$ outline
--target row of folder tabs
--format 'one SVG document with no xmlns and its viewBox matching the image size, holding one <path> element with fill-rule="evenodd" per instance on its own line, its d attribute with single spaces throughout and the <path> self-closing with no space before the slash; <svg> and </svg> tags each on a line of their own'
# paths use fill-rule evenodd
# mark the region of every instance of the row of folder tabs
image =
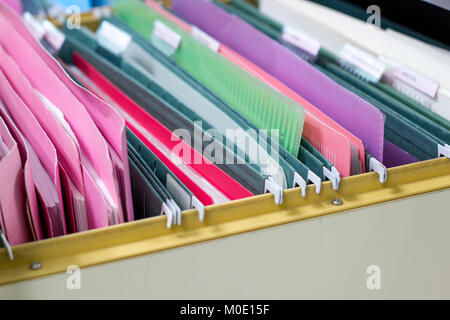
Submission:
<svg viewBox="0 0 450 320">
<path fill-rule="evenodd" d="M 204 219 L 205 207 L 271 192 L 276 204 L 282 204 L 284 189 L 299 187 L 299 197 L 308 197 L 306 190 L 320 194 L 323 181 L 330 181 L 333 189 L 338 190 L 342 178 L 371 171 L 378 173 L 380 184 L 388 179 L 387 168 L 450 155 L 450 52 L 408 36 L 395 34 L 322 5 L 324 1 L 282 0 L 260 0 L 257 7 L 245 1 L 170 0 L 163 5 L 154 1 L 114 0 L 111 5 L 90 8 L 93 3 L 65 10 L 62 5 L 41 0 L 17 1 L 0 1 L 0 216 L 1 236 L 5 247 L 162 215 L 167 215 L 167 227 L 182 224 L 182 210 L 197 209 L 200 221 Z"/>
</svg>

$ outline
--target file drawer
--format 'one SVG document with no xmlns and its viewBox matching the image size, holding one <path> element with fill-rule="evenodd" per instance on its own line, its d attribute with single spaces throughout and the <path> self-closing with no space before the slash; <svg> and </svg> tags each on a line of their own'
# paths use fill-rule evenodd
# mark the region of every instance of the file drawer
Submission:
<svg viewBox="0 0 450 320">
<path fill-rule="evenodd" d="M 99 8 L 81 14 L 83 28 L 70 28 L 68 21 L 55 27 L 48 21 L 39 21 L 27 11 L 22 18 L 0 3 L 1 32 L 0 105 L 2 129 L 0 160 L 6 150 L 23 161 L 13 168 L 19 183 L 8 183 L 10 168 L 2 166 L 2 179 L 7 189 L 0 202 L 1 234 L 4 245 L 23 243 L 0 251 L 0 298 L 273 298 L 431 298 L 450 298 L 450 258 L 447 248 L 450 238 L 450 170 L 449 149 L 450 126 L 445 108 L 449 96 L 443 82 L 431 107 L 398 92 L 394 84 L 365 82 L 346 70 L 367 77 L 353 60 L 345 35 L 337 38 L 345 44 L 345 60 L 337 50 L 328 50 L 324 40 L 315 61 L 303 56 L 301 50 L 285 40 L 285 25 L 275 22 L 241 0 L 226 2 L 172 1 L 172 13 L 152 1 L 114 1 L 116 6 Z M 248 130 L 275 129 L 282 131 L 281 140 L 269 133 L 267 142 L 280 149 L 269 156 L 264 142 L 257 142 L 257 153 L 271 159 L 270 166 L 252 162 L 251 151 L 236 144 L 218 143 L 245 164 L 239 168 L 228 162 L 207 166 L 213 155 L 199 154 L 204 161 L 179 165 L 172 157 L 177 146 L 172 134 L 183 128 L 195 141 L 189 152 L 209 147 L 208 142 L 195 140 L 197 126 L 210 139 L 209 129 L 245 129 L 246 137 L 253 140 Z M 385 75 L 398 68 L 388 63 Z M 12 137 L 23 150 L 13 150 Z M 26 195 L 17 193 L 24 182 Z M 332 28 L 320 36 L 327 40 Z M 76 86 L 73 80 L 95 95 Z M 33 159 L 32 170 L 25 165 Z"/>
<path fill-rule="evenodd" d="M 204 292 L 220 297 L 232 297 L 226 291 L 211 289 L 204 291 L 210 281 L 220 284 L 223 275 L 237 284 L 239 279 L 253 285 L 239 295 L 246 297 L 274 298 L 277 294 L 260 284 L 264 290 L 256 285 L 253 272 L 263 275 L 266 282 L 274 286 L 286 267 L 290 272 L 288 277 L 294 281 L 306 281 L 302 270 L 307 270 L 311 279 L 316 279 L 318 283 L 309 283 L 296 291 L 280 293 L 284 297 L 332 297 L 335 286 L 340 284 L 339 276 L 333 266 L 348 273 L 352 267 L 351 258 L 357 262 L 374 260 L 371 264 L 382 263 L 390 268 L 399 267 L 408 275 L 419 267 L 413 263 L 424 263 L 424 271 L 416 274 L 418 286 L 408 294 L 406 280 L 401 278 L 400 283 L 388 285 L 389 289 L 378 296 L 391 297 L 403 293 L 415 298 L 436 279 L 441 279 L 440 288 L 447 288 L 443 283 L 449 283 L 448 272 L 449 256 L 444 249 L 449 242 L 448 233 L 445 229 L 450 219 L 450 161 L 447 157 L 389 169 L 387 182 L 381 185 L 375 172 L 344 178 L 338 191 L 333 190 L 330 182 L 325 183 L 319 196 L 309 189 L 306 198 L 301 198 L 299 188 L 285 191 L 283 205 L 274 205 L 273 195 L 263 195 L 226 204 L 207 207 L 204 222 L 199 222 L 195 210 L 183 211 L 183 225 L 167 229 L 164 216 L 17 246 L 13 248 L 14 260 L 10 262 L 4 249 L 0 250 L 0 296 L 4 298 L 20 296 L 20 291 L 47 296 L 80 297 L 100 296 L 100 290 L 108 290 L 109 284 L 116 277 L 121 281 L 131 280 L 123 285 L 131 290 L 111 295 L 119 297 L 137 297 L 131 289 L 140 286 L 138 279 L 146 279 L 149 288 L 155 283 L 155 288 L 142 292 L 142 297 L 170 297 L 175 298 L 212 297 Z M 81 272 L 97 284 L 96 288 L 74 294 L 65 287 L 68 266 L 80 266 Z M 369 297 L 370 293 L 357 288 L 355 283 L 349 280 L 347 297 Z M 337 277 L 324 292 L 318 288 L 327 282 L 327 273 Z M 183 288 L 182 282 L 197 279 L 198 288 Z M 271 240 L 272 235 L 280 228 L 292 229 L 290 233 L 280 233 Z M 319 229 L 331 219 L 336 225 L 331 229 Z M 316 263 L 319 255 L 329 269 L 323 271 L 321 263 Z M 447 291 L 434 291 L 437 297 L 449 296 Z M 366 278 L 365 270 L 356 269 L 361 273 L 355 277 Z M 252 249 L 259 253 L 258 259 L 252 260 Z M 40 290 L 48 285 L 53 290 L 46 293 Z M 261 239 L 262 249 L 256 240 L 248 242 L 249 238 Z M 219 266 L 211 262 L 217 259 L 225 263 Z M 430 266 L 424 262 L 432 259 L 436 260 Z M 299 256 L 295 254 L 297 248 L 303 253 Z M 427 245 L 437 247 L 427 251 Z M 262 270 L 252 270 L 258 264 Z M 391 271 L 386 270 L 386 279 Z M 313 229 L 318 220 L 320 225 Z M 229 261 L 224 257 L 231 254 Z M 333 260 L 327 254 L 334 254 Z M 164 282 L 170 285 L 164 289 Z M 324 247 L 324 238 L 328 241 Z M 334 243 L 332 251 L 329 246 Z"/>
</svg>

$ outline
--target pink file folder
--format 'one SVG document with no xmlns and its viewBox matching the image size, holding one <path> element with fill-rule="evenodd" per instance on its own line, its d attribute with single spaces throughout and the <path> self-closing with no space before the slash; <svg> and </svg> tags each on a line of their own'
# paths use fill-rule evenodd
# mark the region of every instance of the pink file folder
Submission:
<svg viewBox="0 0 450 320">
<path fill-rule="evenodd" d="M 74 203 L 74 196 L 80 197 L 78 206 L 80 211 L 85 211 L 84 186 L 79 152 L 78 148 L 73 140 L 58 121 L 56 117 L 46 107 L 32 87 L 15 62 L 2 50 L 0 50 L 0 68 L 5 74 L 12 86 L 36 118 L 41 126 L 52 142 L 56 149 L 60 166 L 60 176 L 62 184 L 64 203 L 70 232 L 85 231 L 89 228 L 77 227 L 73 209 Z"/>
<path fill-rule="evenodd" d="M 18 13 L 21 14 L 22 12 L 22 4 L 21 0 L 0 0 L 0 2 L 3 1 L 7 4 Z"/>
<path fill-rule="evenodd" d="M 125 121 L 116 110 L 74 82 L 66 73 L 59 63 L 39 44 L 21 21 L 13 14 L 7 16 L 16 29 L 56 75 L 61 81 L 70 91 L 77 100 L 83 104 L 89 114 L 97 127 L 111 148 L 110 152 L 115 152 L 120 161 L 115 168 L 120 176 L 119 180 L 124 185 L 119 185 L 119 192 L 124 199 L 124 214 L 119 215 L 120 222 L 124 221 L 124 215 L 126 221 L 130 221 L 134 220 L 131 193 L 131 186 L 129 176 L 129 170 L 126 140 Z"/>
<path fill-rule="evenodd" d="M 48 186 L 53 185 L 56 189 L 57 195 L 57 199 L 43 199 L 44 201 L 57 202 L 55 205 L 56 214 L 60 216 L 51 218 L 55 232 L 49 232 L 48 236 L 52 237 L 66 234 L 67 232 L 65 221 L 58 162 L 56 151 L 52 143 L 35 118 L 11 86 L 4 74 L 0 70 L 0 92 L 5 108 L 20 131 L 25 139 L 25 144 L 29 143 L 32 148 L 29 155 L 32 165 L 39 160 L 46 172 L 40 172 L 33 180 L 42 179 L 42 184 Z M 50 179 L 45 178 L 46 173 Z"/>
<path fill-rule="evenodd" d="M 39 210 L 39 206 L 37 196 L 37 189 L 34 181 L 32 165 L 30 161 L 29 151 L 22 135 L 11 119 L 0 98 L 0 115 L 7 126 L 18 147 L 24 175 L 24 179 L 26 195 L 26 201 L 28 221 L 31 231 L 34 240 L 40 240 L 44 238 L 44 229 L 43 229 Z"/>
<path fill-rule="evenodd" d="M 117 186 L 107 143 L 83 105 L 74 96 L 36 50 L 44 52 L 43 48 L 33 38 L 21 21 L 20 17 L 0 2 L 0 41 L 9 55 L 14 59 L 33 86 L 61 110 L 77 137 L 82 151 L 82 161 L 87 169 L 83 171 L 83 175 L 90 228 L 104 227 L 119 221 L 118 215 L 122 214 Z M 24 39 L 24 34 L 29 40 Z"/>
<path fill-rule="evenodd" d="M 124 215 L 126 221 L 130 221 L 134 220 L 131 192 L 131 186 L 129 176 L 129 170 L 126 140 L 125 122 L 118 112 L 110 106 L 74 82 L 66 73 L 60 65 L 35 39 L 17 15 L 9 12 L 8 18 L 14 27 L 23 37 L 28 43 L 39 55 L 70 91 L 76 99 L 83 104 L 97 127 L 108 143 L 121 161 L 116 168 L 122 184 L 118 186 L 120 193 L 119 197 L 124 198 L 123 214 L 119 215 L 120 222 L 124 222 Z"/>
<path fill-rule="evenodd" d="M 28 221 L 26 205 L 26 196 L 24 176 L 21 164 L 20 156 L 17 144 L 14 140 L 1 116 L 0 118 L 0 138 L 2 143 L 6 149 L 0 160 L 0 195 L 0 225 L 10 244 L 15 245 L 31 241 L 32 235 Z"/>
</svg>

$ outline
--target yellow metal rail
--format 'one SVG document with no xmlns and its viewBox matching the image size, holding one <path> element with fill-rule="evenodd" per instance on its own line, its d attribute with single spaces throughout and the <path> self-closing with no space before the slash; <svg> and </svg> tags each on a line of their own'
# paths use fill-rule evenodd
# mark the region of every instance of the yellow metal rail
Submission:
<svg viewBox="0 0 450 320">
<path fill-rule="evenodd" d="M 273 195 L 269 194 L 219 205 L 207 207 L 204 222 L 199 222 L 197 212 L 193 210 L 183 212 L 183 225 L 167 229 L 165 216 L 158 217 L 56 238 L 21 245 L 13 247 L 15 260 L 10 262 L 4 249 L 0 249 L 0 285 L 67 271 L 68 265 L 77 265 L 83 267 L 104 263 L 182 246 L 297 221 L 350 210 L 362 207 L 450 188 L 450 159 L 440 158 L 410 165 L 388 169 L 388 181 L 381 185 L 375 172 L 342 179 L 340 189 L 336 191 L 332 189 L 330 182 L 324 183 L 321 194 L 317 196 L 313 186 L 308 187 L 307 196 L 302 199 L 300 189 L 292 189 L 285 192 L 283 204 L 279 206 L 274 204 Z M 33 271 L 30 266 L 33 262 L 39 262 L 41 267 Z"/>
</svg>

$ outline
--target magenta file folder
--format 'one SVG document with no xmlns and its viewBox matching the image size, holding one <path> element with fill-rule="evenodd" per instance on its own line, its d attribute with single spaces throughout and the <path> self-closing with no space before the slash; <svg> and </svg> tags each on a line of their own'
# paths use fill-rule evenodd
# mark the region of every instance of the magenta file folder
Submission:
<svg viewBox="0 0 450 320">
<path fill-rule="evenodd" d="M 0 160 L 0 195 L 0 225 L 10 244 L 15 245 L 31 241 L 32 235 L 28 221 L 26 205 L 26 195 L 24 178 L 19 151 L 16 141 L 14 140 L 1 116 L 0 119 L 0 142 L 2 145 L 2 154 Z"/>
<path fill-rule="evenodd" d="M 78 209 L 76 211 L 81 215 L 86 216 L 86 210 L 84 186 L 79 151 L 75 142 L 64 128 L 58 119 L 58 115 L 51 111 L 51 108 L 43 102 L 44 97 L 40 97 L 40 93 L 36 92 L 19 68 L 15 62 L 2 51 L 0 51 L 1 60 L 0 67 L 3 71 L 15 90 L 36 118 L 50 139 L 57 150 L 58 160 L 60 164 L 60 176 L 62 184 L 63 196 L 70 232 L 85 231 L 89 229 L 80 225 L 78 228 L 74 215 L 73 206 L 76 205 Z M 79 202 L 74 203 L 74 199 L 75 194 Z M 88 217 L 79 217 L 79 220 L 86 220 Z"/>
<path fill-rule="evenodd" d="M 61 236 L 67 233 L 65 222 L 62 193 L 59 172 L 59 168 L 56 151 L 52 143 L 33 115 L 14 90 L 1 70 L 0 73 L 0 93 L 6 110 L 15 124 L 22 134 L 29 153 L 29 157 L 32 167 L 40 169 L 39 162 L 45 170 L 40 170 L 33 178 L 36 183 L 40 183 L 40 193 L 43 202 L 50 206 L 53 213 L 52 217 L 46 216 L 52 223 L 52 228 L 47 228 L 49 237 Z"/>
<path fill-rule="evenodd" d="M 38 192 L 37 187 L 34 181 L 32 165 L 30 161 L 30 153 L 24 138 L 10 117 L 0 98 L 0 115 L 7 126 L 12 136 L 17 143 L 24 175 L 24 179 L 26 196 L 26 201 L 28 221 L 31 231 L 34 240 L 40 240 L 44 238 L 44 231 L 41 220 L 37 195 Z"/>
<path fill-rule="evenodd" d="M 107 142 L 109 151 L 114 153 L 118 156 L 112 155 L 110 156 L 120 162 L 112 161 L 115 171 L 120 175 L 118 188 L 119 194 L 119 200 L 123 199 L 121 207 L 123 207 L 123 214 L 119 214 L 119 222 L 134 220 L 131 193 L 131 186 L 129 176 L 128 157 L 127 153 L 125 127 L 125 121 L 116 110 L 74 82 L 65 72 L 58 62 L 47 52 L 42 47 L 34 38 L 25 26 L 19 21 L 15 15 L 11 14 L 9 19 L 27 42 L 36 52 L 69 90 L 78 101 L 83 105 L 97 127 Z"/>
<path fill-rule="evenodd" d="M 45 50 L 33 39 L 17 15 L 5 6 L 0 4 L 0 41 L 9 55 L 14 59 L 33 86 L 61 110 L 77 137 L 81 152 L 81 160 L 84 165 L 83 177 L 84 181 L 90 228 L 102 227 L 119 222 L 119 216 L 122 212 L 119 198 L 119 194 L 114 175 L 112 162 L 109 153 L 108 145 L 83 105 L 74 96 L 36 50 L 36 46 L 41 50 Z M 24 38 L 24 34 L 29 36 L 30 42 Z"/>
</svg>

